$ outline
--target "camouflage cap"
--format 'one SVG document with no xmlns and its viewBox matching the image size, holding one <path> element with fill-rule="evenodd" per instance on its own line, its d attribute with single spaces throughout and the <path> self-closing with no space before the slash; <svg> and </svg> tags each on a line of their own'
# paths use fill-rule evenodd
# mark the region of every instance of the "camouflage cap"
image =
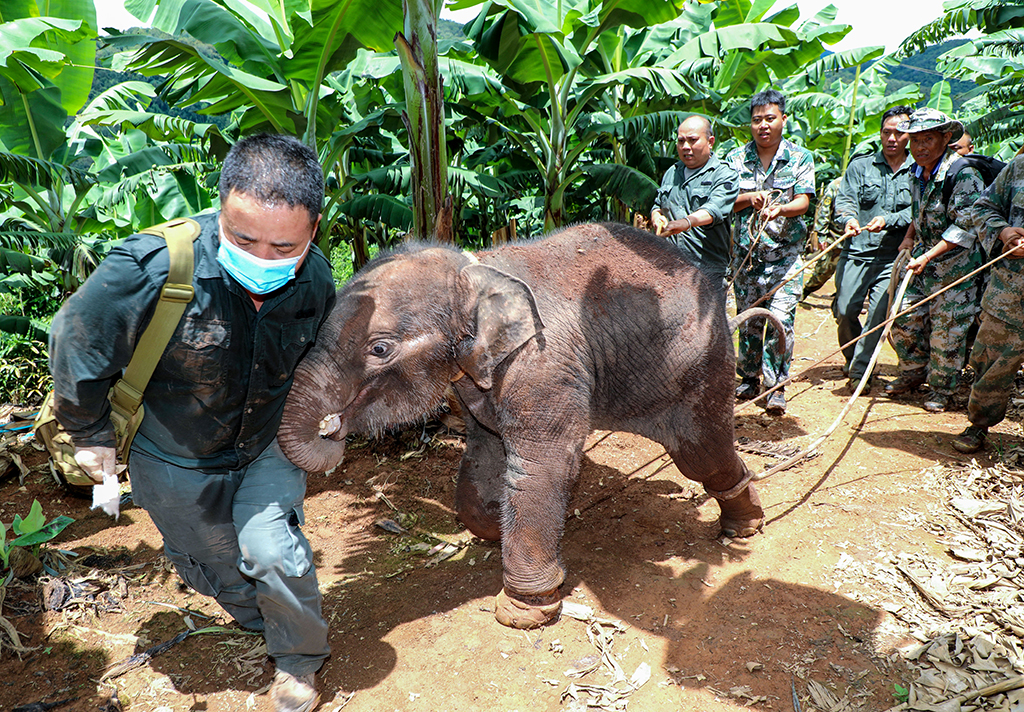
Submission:
<svg viewBox="0 0 1024 712">
<path fill-rule="evenodd" d="M 959 121 L 951 118 L 942 112 L 932 108 L 922 108 L 914 111 L 908 121 L 902 121 L 897 126 L 897 130 L 908 133 L 916 133 L 928 131 L 953 132 L 949 142 L 957 141 L 964 133 L 964 125 Z"/>
</svg>

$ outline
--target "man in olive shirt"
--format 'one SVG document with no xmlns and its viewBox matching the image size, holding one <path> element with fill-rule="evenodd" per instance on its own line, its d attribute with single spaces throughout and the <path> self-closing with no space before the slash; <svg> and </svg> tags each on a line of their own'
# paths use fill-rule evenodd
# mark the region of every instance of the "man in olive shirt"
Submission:
<svg viewBox="0 0 1024 712">
<path fill-rule="evenodd" d="M 711 123 L 705 116 L 693 115 L 679 125 L 677 135 L 677 151 L 680 160 L 666 171 L 651 215 L 657 234 L 669 238 L 700 268 L 714 280 L 724 296 L 724 281 L 731 257 L 731 243 L 727 219 L 731 212 L 738 193 L 738 177 L 734 169 L 720 161 L 712 153 L 715 139 Z"/>
<path fill-rule="evenodd" d="M 884 321 L 888 307 L 888 288 L 892 265 L 911 220 L 910 209 L 911 200 L 910 167 L 914 164 L 908 158 L 909 135 L 898 130 L 897 124 L 908 120 L 912 109 L 905 106 L 896 106 L 883 113 L 881 131 L 881 150 L 875 154 L 855 158 L 847 168 L 836 202 L 837 221 L 845 225 L 846 241 L 841 251 L 836 271 L 837 290 L 832 306 L 837 323 L 838 340 L 842 346 L 862 334 L 860 313 L 866 296 L 869 300 L 867 330 L 872 329 Z M 852 392 L 864 375 L 872 354 L 882 333 L 878 331 L 843 349 L 845 361 L 844 371 L 849 377 L 847 388 Z M 870 392 L 870 381 L 862 392 Z"/>
</svg>

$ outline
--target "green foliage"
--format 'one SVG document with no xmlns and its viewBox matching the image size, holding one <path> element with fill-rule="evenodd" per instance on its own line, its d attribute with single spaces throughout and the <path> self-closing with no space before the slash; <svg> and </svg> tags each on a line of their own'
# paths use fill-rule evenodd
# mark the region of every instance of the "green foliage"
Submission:
<svg viewBox="0 0 1024 712">
<path fill-rule="evenodd" d="M 909 688 L 904 687 L 898 683 L 894 683 L 894 689 L 893 696 L 898 703 L 904 703 L 908 701 L 909 697 Z"/>
<path fill-rule="evenodd" d="M 16 547 L 31 548 L 34 556 L 38 556 L 41 545 L 59 535 L 74 520 L 64 515 L 60 515 L 47 523 L 41 506 L 38 500 L 34 500 L 28 515 L 24 519 L 16 514 L 10 528 L 0 522 L 3 536 L 0 551 L 0 563 L 7 569 L 11 551 Z M 7 536 L 9 530 L 15 537 L 8 543 Z"/>
</svg>

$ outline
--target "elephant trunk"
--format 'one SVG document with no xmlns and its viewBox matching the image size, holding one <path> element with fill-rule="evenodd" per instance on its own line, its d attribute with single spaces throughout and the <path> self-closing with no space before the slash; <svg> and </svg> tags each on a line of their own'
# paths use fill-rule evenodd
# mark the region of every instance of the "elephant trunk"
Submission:
<svg viewBox="0 0 1024 712">
<path fill-rule="evenodd" d="M 324 369 L 318 366 L 315 358 L 310 358 L 311 354 L 299 364 L 296 370 L 293 385 L 286 400 L 281 423 L 278 433 L 278 440 L 283 452 L 292 463 L 310 473 L 321 473 L 330 471 L 343 460 L 348 426 L 338 409 L 332 410 L 331 405 L 325 401 L 325 396 L 330 393 L 332 401 L 347 403 L 347 399 L 332 391 L 324 385 L 337 379 L 324 379 Z"/>
</svg>

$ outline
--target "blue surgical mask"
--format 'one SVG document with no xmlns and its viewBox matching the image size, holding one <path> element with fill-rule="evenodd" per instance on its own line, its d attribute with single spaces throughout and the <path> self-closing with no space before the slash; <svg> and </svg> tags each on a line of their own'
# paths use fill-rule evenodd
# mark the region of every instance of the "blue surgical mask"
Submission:
<svg viewBox="0 0 1024 712">
<path fill-rule="evenodd" d="M 217 260 L 231 276 L 250 292 L 262 295 L 272 292 L 282 287 L 294 278 L 298 264 L 309 249 L 309 243 L 301 255 L 291 258 L 268 260 L 251 255 L 234 244 L 222 235 L 217 255 Z"/>
</svg>

